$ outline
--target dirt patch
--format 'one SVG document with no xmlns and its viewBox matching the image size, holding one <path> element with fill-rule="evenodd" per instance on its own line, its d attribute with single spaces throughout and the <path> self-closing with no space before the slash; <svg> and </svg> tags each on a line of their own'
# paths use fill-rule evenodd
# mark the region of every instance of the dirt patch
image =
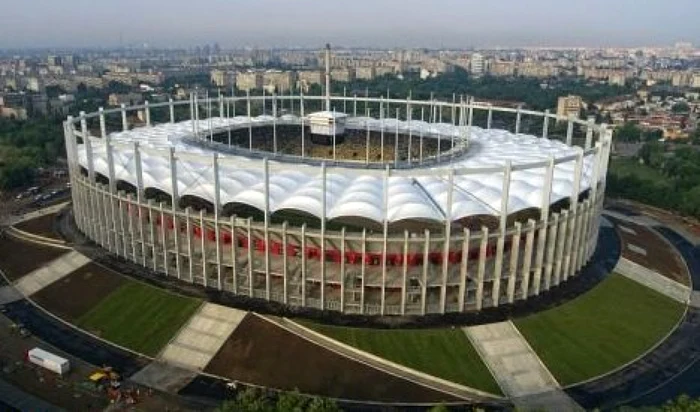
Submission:
<svg viewBox="0 0 700 412">
<path fill-rule="evenodd" d="M 286 390 L 298 389 L 304 393 L 347 399 L 369 401 L 418 403 L 423 402 L 456 401 L 451 397 L 379 371 L 326 350 L 266 321 L 249 314 L 241 323 L 205 369 L 206 372 L 254 384 Z"/>
<path fill-rule="evenodd" d="M 17 229 L 33 234 L 44 237 L 57 240 L 62 240 L 62 239 L 57 230 L 57 217 L 58 213 L 53 213 L 42 216 L 21 222 L 14 225 Z"/>
<path fill-rule="evenodd" d="M 89 263 L 58 281 L 37 292 L 32 298 L 40 305 L 60 317 L 69 321 L 75 321 L 98 303 L 110 293 L 115 290 L 127 280 L 117 273 L 93 263 Z"/>
<path fill-rule="evenodd" d="M 632 261 L 655 271 L 662 275 L 667 277 L 684 285 L 690 286 L 690 281 L 687 269 L 680 255 L 659 235 L 652 230 L 640 225 L 617 219 L 609 218 L 615 225 L 621 240 L 622 256 Z"/>
<path fill-rule="evenodd" d="M 45 246 L 9 237 L 0 235 L 0 267 L 8 278 L 13 281 L 57 258 L 68 252 L 67 249 Z"/>
</svg>

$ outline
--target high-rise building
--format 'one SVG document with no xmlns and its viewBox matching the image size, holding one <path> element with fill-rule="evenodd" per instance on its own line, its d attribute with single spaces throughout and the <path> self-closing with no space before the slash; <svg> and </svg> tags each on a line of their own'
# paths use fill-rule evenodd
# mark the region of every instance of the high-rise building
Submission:
<svg viewBox="0 0 700 412">
<path fill-rule="evenodd" d="M 485 70 L 485 63 L 484 56 L 479 53 L 475 53 L 471 55 L 470 68 L 470 72 L 475 76 L 480 76 L 484 74 Z"/>
<path fill-rule="evenodd" d="M 235 76 L 234 73 L 216 69 L 210 72 L 210 79 L 213 84 L 219 87 L 228 87 L 234 84 L 235 80 Z"/>
<path fill-rule="evenodd" d="M 576 95 L 570 95 L 566 96 L 562 96 L 558 98 L 557 111 L 557 116 L 567 118 L 571 116 L 578 118 L 583 107 L 583 101 L 581 97 Z"/>
</svg>

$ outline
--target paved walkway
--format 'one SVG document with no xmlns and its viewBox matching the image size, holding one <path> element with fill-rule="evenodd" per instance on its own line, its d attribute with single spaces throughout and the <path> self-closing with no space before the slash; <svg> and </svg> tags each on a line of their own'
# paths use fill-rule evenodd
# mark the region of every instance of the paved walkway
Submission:
<svg viewBox="0 0 700 412">
<path fill-rule="evenodd" d="M 17 290 L 25 296 L 29 296 L 78 269 L 92 260 L 76 251 L 72 251 L 52 261 L 17 280 L 14 285 Z"/>
<path fill-rule="evenodd" d="M 682 303 L 686 303 L 690 300 L 691 290 L 689 287 L 684 285 L 623 257 L 622 256 L 614 270 L 618 273 L 671 298 Z"/>
<path fill-rule="evenodd" d="M 58 212 L 71 202 L 63 202 L 61 203 L 44 208 L 21 215 L 18 216 L 14 215 L 6 215 L 2 217 L 2 223 L 9 226 L 16 224 L 23 221 L 28 220 L 39 217 L 49 214 Z"/>
<path fill-rule="evenodd" d="M 572 399 L 562 391 L 558 383 L 541 361 L 524 338 L 510 321 L 494 323 L 463 328 L 463 330 L 493 374 L 505 394 L 513 401 L 516 406 L 525 410 L 537 409 L 551 411 L 566 411 L 583 410 Z"/>
<path fill-rule="evenodd" d="M 345 357 L 364 364 L 378 370 L 426 387 L 438 391 L 469 401 L 500 402 L 502 399 L 494 395 L 439 378 L 404 366 L 345 344 L 308 328 L 289 319 L 283 318 L 261 317 L 281 327 L 290 332 L 319 346 Z"/>
<path fill-rule="evenodd" d="M 161 352 L 159 359 L 192 370 L 201 370 L 209 363 L 243 319 L 247 312 L 211 303 L 203 303 L 197 312 L 192 316 L 188 322 Z"/>
<path fill-rule="evenodd" d="M 0 305 L 8 304 L 9 303 L 23 299 L 23 297 L 17 290 L 17 289 L 11 286 L 4 286 L 0 288 Z"/>
<path fill-rule="evenodd" d="M 150 363 L 138 372 L 131 376 L 131 381 L 169 393 L 177 393 L 191 382 L 199 373 L 190 371 L 165 362 L 154 361 Z"/>
</svg>

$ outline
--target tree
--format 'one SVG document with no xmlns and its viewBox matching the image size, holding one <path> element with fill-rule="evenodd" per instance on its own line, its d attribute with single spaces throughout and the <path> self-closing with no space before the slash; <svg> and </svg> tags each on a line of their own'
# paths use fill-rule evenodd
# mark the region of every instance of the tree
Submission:
<svg viewBox="0 0 700 412">
<path fill-rule="evenodd" d="M 298 391 L 284 392 L 277 395 L 276 403 L 273 397 L 261 390 L 253 388 L 249 388 L 237 394 L 236 400 L 226 401 L 215 411 L 220 412 L 340 412 L 341 410 L 332 400 L 320 397 L 310 397 L 302 395 Z"/>
<path fill-rule="evenodd" d="M 635 124 L 630 122 L 627 122 L 620 127 L 615 129 L 613 133 L 613 137 L 616 141 L 627 142 L 639 142 L 642 134 L 642 130 Z"/>
<path fill-rule="evenodd" d="M 664 159 L 664 153 L 665 151 L 663 143 L 657 142 L 648 142 L 643 145 L 639 152 L 638 156 L 643 162 L 645 164 L 654 168 L 659 168 L 662 166 Z"/>
<path fill-rule="evenodd" d="M 689 105 L 685 102 L 677 102 L 679 103 L 675 103 L 671 108 L 672 113 L 688 113 L 690 109 Z"/>
</svg>

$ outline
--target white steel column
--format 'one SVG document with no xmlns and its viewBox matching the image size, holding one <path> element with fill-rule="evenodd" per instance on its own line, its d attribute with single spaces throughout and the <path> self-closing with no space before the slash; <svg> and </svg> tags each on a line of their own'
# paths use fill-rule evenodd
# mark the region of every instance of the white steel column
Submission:
<svg viewBox="0 0 700 412">
<path fill-rule="evenodd" d="M 511 175 L 511 161 L 507 161 L 505 166 L 501 198 L 500 222 L 499 227 L 499 233 L 497 241 L 497 248 L 494 269 L 494 276 L 492 288 L 492 298 L 493 306 L 496 307 L 500 305 L 500 286 L 503 270 L 503 259 L 507 224 L 508 212 L 509 195 Z"/>
<path fill-rule="evenodd" d="M 511 245 L 511 252 L 509 266 L 509 276 L 507 286 L 507 300 L 509 304 L 514 303 L 515 292 L 515 288 L 519 258 L 520 246 L 520 240 L 522 228 L 522 224 L 519 222 L 515 222 L 514 227 L 515 227 L 515 231 L 512 236 Z"/>
<path fill-rule="evenodd" d="M 157 271 L 157 245 L 155 237 L 155 227 L 153 215 L 153 199 L 148 199 L 147 208 L 148 208 L 149 232 L 149 240 L 151 244 L 152 262 L 152 267 L 154 271 Z"/>
<path fill-rule="evenodd" d="M 345 275 L 346 267 L 346 230 L 344 225 L 341 229 L 341 237 L 340 250 L 341 254 L 340 271 L 340 309 L 341 313 L 345 313 L 345 291 L 346 273 Z"/>
<path fill-rule="evenodd" d="M 321 167 L 322 180 L 321 195 L 322 196 L 321 203 L 321 253 L 320 264 L 321 274 L 320 305 L 320 309 L 325 311 L 325 295 L 326 273 L 326 220 L 327 198 L 327 171 L 325 162 L 322 162 Z"/>
<path fill-rule="evenodd" d="M 288 268 L 288 251 L 287 228 L 287 221 L 283 221 L 281 231 L 282 238 L 283 268 L 283 303 L 286 304 L 288 303 L 288 275 L 289 277 Z"/>
<path fill-rule="evenodd" d="M 573 120 L 573 116 L 569 115 L 567 122 L 567 126 L 566 143 L 568 146 L 572 146 L 573 130 L 574 125 Z"/>
<path fill-rule="evenodd" d="M 251 226 L 252 218 L 248 217 L 246 222 L 247 238 L 247 246 L 248 268 L 248 280 L 249 288 L 248 293 L 250 297 L 254 297 L 254 268 L 255 264 L 254 255 L 253 248 L 254 250 L 254 245 Z"/>
<path fill-rule="evenodd" d="M 301 229 L 301 255 L 302 259 L 301 264 L 301 306 L 306 306 L 306 277 L 307 265 L 306 242 L 306 223 L 303 223 Z"/>
<path fill-rule="evenodd" d="M 578 200 L 580 194 L 581 176 L 583 165 L 583 151 L 579 149 L 578 156 L 576 161 L 572 191 L 570 198 L 569 217 L 567 224 L 566 245 L 563 264 L 563 280 L 566 281 L 571 273 L 571 267 L 575 265 L 575 245 L 578 231 L 580 230 L 577 224 L 579 221 L 579 204 Z"/>
<path fill-rule="evenodd" d="M 406 307 L 407 295 L 408 291 L 407 286 L 408 257 L 409 251 L 409 235 L 408 230 L 404 230 L 404 238 L 402 254 L 402 276 L 401 299 L 401 307 L 400 311 L 401 315 L 405 315 L 406 311 Z"/>
<path fill-rule="evenodd" d="M 264 190 L 264 238 L 265 246 L 264 255 L 265 263 L 264 261 L 265 271 L 265 289 L 266 299 L 270 301 L 271 289 L 270 258 L 270 246 L 269 231 L 270 207 L 269 198 L 270 194 L 269 189 L 270 185 L 269 180 L 270 180 L 269 171 L 269 163 L 266 156 L 263 160 Z"/>
<path fill-rule="evenodd" d="M 593 135 L 593 130 L 595 119 L 593 116 L 589 116 L 587 120 L 586 132 L 584 149 L 587 150 L 591 148 Z"/>
<path fill-rule="evenodd" d="M 202 283 L 204 287 L 208 287 L 208 264 L 207 241 L 207 226 L 205 220 L 204 214 L 204 210 L 200 208 L 199 214 L 199 218 L 201 238 L 200 247 L 201 245 L 201 253 L 202 275 L 203 278 Z"/>
<path fill-rule="evenodd" d="M 194 283 L 194 245 L 192 240 L 193 228 L 191 214 L 191 208 L 188 206 L 185 210 L 186 226 L 186 230 L 188 262 L 189 279 L 190 283 Z"/>
<path fill-rule="evenodd" d="M 145 118 L 146 124 L 147 126 L 151 126 L 151 122 L 150 109 L 148 100 L 145 100 L 144 103 Z"/>
<path fill-rule="evenodd" d="M 553 213 L 551 222 L 548 228 L 548 232 L 546 246 L 546 253 L 544 267 L 544 291 L 549 290 L 552 284 L 552 275 L 555 253 L 560 217 L 559 213 Z"/>
<path fill-rule="evenodd" d="M 534 239 L 536 228 L 536 221 L 533 219 L 529 219 L 527 228 L 526 229 L 526 236 L 524 256 L 522 268 L 521 295 L 521 299 L 525 300 L 529 297 L 531 270 L 531 264 L 532 260 Z"/>
<path fill-rule="evenodd" d="M 106 127 L 104 110 L 103 107 L 99 107 L 98 111 L 99 113 L 99 118 L 100 130 L 101 136 L 103 139 L 107 137 Z"/>
<path fill-rule="evenodd" d="M 539 295 L 541 287 L 541 281 L 543 269 L 544 253 L 546 243 L 547 231 L 547 227 L 549 220 L 549 211 L 552 186 L 554 173 L 554 159 L 552 155 L 549 160 L 549 161 L 542 191 L 540 222 L 541 226 L 538 235 L 535 262 L 535 270 L 533 279 L 534 285 L 534 295 Z"/>
<path fill-rule="evenodd" d="M 122 124 L 122 130 L 126 132 L 129 128 L 128 122 L 126 109 L 126 105 L 123 103 L 121 105 L 120 103 L 120 108 Z"/>
<path fill-rule="evenodd" d="M 300 95 L 300 111 L 301 133 L 301 158 L 305 157 L 305 129 L 304 116 L 305 116 L 304 109 L 305 111 L 304 104 L 304 96 L 303 91 Z"/>
<path fill-rule="evenodd" d="M 493 112 L 493 108 L 491 104 L 489 102 L 488 106 L 487 125 L 487 129 L 491 129 L 492 128 Z"/>
<path fill-rule="evenodd" d="M 563 210 L 561 213 L 556 237 L 557 241 L 555 248 L 555 256 L 554 263 L 553 280 L 552 284 L 555 286 L 559 285 L 561 281 L 561 275 L 564 262 L 563 263 L 564 255 L 564 250 L 567 246 L 567 234 L 569 225 L 570 215 L 569 210 Z"/>
<path fill-rule="evenodd" d="M 387 239 L 388 233 L 388 214 L 389 192 L 389 180 L 390 172 L 389 165 L 386 165 L 385 168 L 383 190 L 383 229 L 382 252 L 382 260 L 381 265 L 382 269 L 381 284 L 381 307 L 380 311 L 381 315 L 385 315 L 386 297 L 386 285 L 387 257 L 388 243 Z"/>
<path fill-rule="evenodd" d="M 361 243 L 362 241 L 361 248 L 362 261 L 361 266 L 361 278 L 360 307 L 360 314 L 364 314 L 365 308 L 365 292 L 366 266 L 367 248 L 366 244 L 367 240 L 366 232 L 366 228 L 363 227 L 362 234 Z"/>
<path fill-rule="evenodd" d="M 253 147 L 252 142 L 252 126 L 251 105 L 250 94 L 249 90 L 247 91 L 246 91 L 247 113 L 248 130 L 249 138 L 249 150 L 252 150 Z"/>
<path fill-rule="evenodd" d="M 550 114 L 549 110 L 545 110 L 545 112 L 543 120 L 543 124 L 542 137 L 547 139 L 548 135 L 549 124 L 550 118 Z"/>
<path fill-rule="evenodd" d="M 169 105 L 170 123 L 175 123 L 175 115 L 173 99 L 171 98 L 169 98 L 169 102 L 168 100 Z"/>
<path fill-rule="evenodd" d="M 216 250 L 217 270 L 217 285 L 219 290 L 223 289 L 224 282 L 223 275 L 222 254 L 221 247 L 220 224 L 219 220 L 221 212 L 221 200 L 220 177 L 219 158 L 218 153 L 214 152 L 212 159 L 212 164 L 214 180 L 214 217 Z M 222 103 L 221 96 L 220 97 L 220 103 Z"/>
<path fill-rule="evenodd" d="M 427 299 L 428 269 L 430 263 L 429 261 L 430 239 L 430 233 L 429 229 L 425 229 L 424 234 L 424 241 L 422 269 L 421 296 L 421 314 L 424 315 L 426 314 Z"/>
<path fill-rule="evenodd" d="M 515 133 L 513 133 L 517 135 L 520 133 L 521 119 L 521 114 L 522 106 L 520 105 L 519 104 L 516 110 L 516 116 Z"/>
<path fill-rule="evenodd" d="M 232 291 L 234 294 L 238 294 L 238 260 L 237 256 L 238 250 L 238 239 L 236 225 L 236 215 L 232 215 L 230 218 L 231 242 L 231 250 L 232 272 Z"/>
<path fill-rule="evenodd" d="M 146 250 L 144 226 L 143 206 L 145 202 L 145 190 L 143 184 L 143 176 L 142 167 L 140 146 L 139 142 L 134 142 L 134 154 L 136 174 L 137 186 L 138 217 L 139 227 L 139 232 L 141 243 L 142 264 L 145 268 L 147 264 L 146 259 Z"/>
<path fill-rule="evenodd" d="M 170 167 L 171 189 L 172 196 L 171 209 L 173 220 L 173 239 L 176 252 L 175 256 L 176 270 L 178 279 L 181 279 L 181 271 L 180 240 L 179 242 L 180 234 L 180 224 L 177 216 L 177 212 L 179 204 L 179 191 L 177 175 L 177 160 L 174 147 L 171 146 L 169 156 Z"/>
<path fill-rule="evenodd" d="M 167 237 L 166 238 L 167 227 L 164 210 L 163 202 L 159 202 L 159 212 L 161 224 L 160 228 L 161 232 L 160 240 L 161 240 L 163 262 L 164 268 L 164 273 L 167 277 L 169 274 L 168 262 Z"/>
<path fill-rule="evenodd" d="M 450 167 L 448 177 L 448 185 L 447 198 L 445 212 L 444 244 L 443 248 L 442 267 L 442 278 L 440 294 L 440 307 L 441 313 L 445 313 L 446 309 L 446 300 L 449 263 L 448 257 L 450 248 L 451 229 L 452 219 L 452 208 L 454 184 L 454 169 Z"/>
<path fill-rule="evenodd" d="M 462 253 L 460 270 L 460 274 L 459 297 L 458 296 L 459 304 L 459 312 L 465 312 L 465 301 L 467 286 L 468 263 L 469 259 L 470 231 L 468 228 L 464 228 L 463 235 Z"/>
<path fill-rule="evenodd" d="M 479 254 L 478 270 L 476 282 L 476 310 L 481 310 L 483 307 L 483 299 L 484 283 L 486 264 L 489 235 L 489 231 L 486 226 L 482 226 Z"/>
</svg>

